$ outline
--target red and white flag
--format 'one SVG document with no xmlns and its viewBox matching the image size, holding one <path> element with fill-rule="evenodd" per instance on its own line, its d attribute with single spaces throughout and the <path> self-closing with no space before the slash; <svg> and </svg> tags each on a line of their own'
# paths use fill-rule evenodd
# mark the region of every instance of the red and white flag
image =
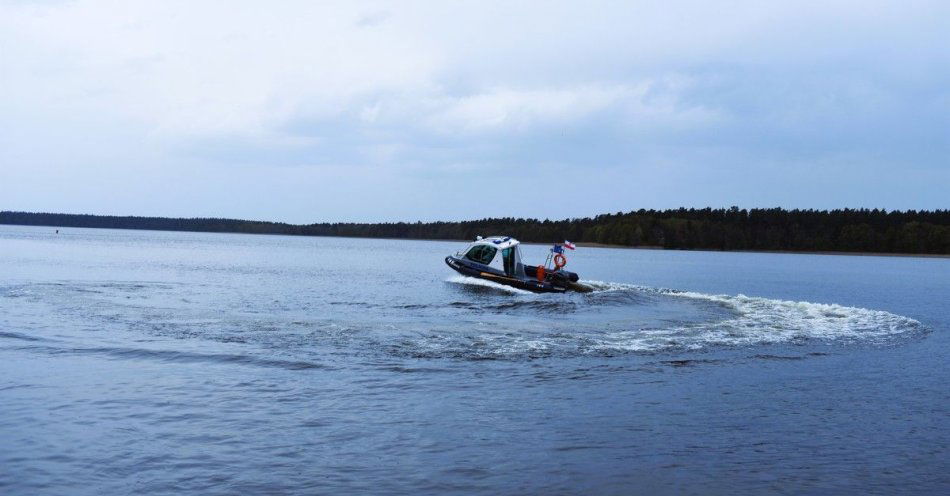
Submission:
<svg viewBox="0 0 950 496">
<path fill-rule="evenodd" d="M 564 242 L 564 246 L 569 249 L 571 250 L 575 250 L 576 248 L 576 246 L 572 243 L 569 241 L 565 240 Z"/>
</svg>

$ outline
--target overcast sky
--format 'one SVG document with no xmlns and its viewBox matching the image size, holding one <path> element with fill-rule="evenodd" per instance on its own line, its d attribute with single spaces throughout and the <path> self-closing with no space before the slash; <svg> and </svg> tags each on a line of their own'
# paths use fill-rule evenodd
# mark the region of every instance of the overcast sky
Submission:
<svg viewBox="0 0 950 496">
<path fill-rule="evenodd" d="M 465 219 L 498 216 L 565 218 L 644 208 L 707 206 L 924 209 L 950 208 L 950 1 L 785 2 L 472 2 L 6 1 L 0 3 L 0 210 L 177 216 L 219 216 L 300 222 Z"/>
</svg>

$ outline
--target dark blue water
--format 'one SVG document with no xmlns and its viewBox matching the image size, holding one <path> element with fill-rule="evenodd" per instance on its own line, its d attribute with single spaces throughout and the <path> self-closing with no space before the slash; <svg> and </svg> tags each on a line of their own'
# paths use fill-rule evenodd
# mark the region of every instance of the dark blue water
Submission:
<svg viewBox="0 0 950 496">
<path fill-rule="evenodd" d="M 945 493 L 950 490 L 950 259 L 654 251 L 579 248 L 568 265 L 598 288 L 593 294 L 531 295 L 458 277 L 442 262 L 460 243 L 65 229 L 0 226 L 0 494 L 353 494 L 582 494 Z M 525 246 L 527 262 L 541 261 L 547 247 Z"/>
</svg>

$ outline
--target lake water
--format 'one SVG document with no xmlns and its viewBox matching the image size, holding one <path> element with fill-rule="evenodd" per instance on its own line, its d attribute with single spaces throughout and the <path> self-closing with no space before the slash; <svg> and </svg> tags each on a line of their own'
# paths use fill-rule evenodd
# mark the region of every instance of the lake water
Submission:
<svg viewBox="0 0 950 496">
<path fill-rule="evenodd" d="M 532 295 L 457 276 L 442 260 L 464 243 L 78 229 L 0 226 L 0 494 L 356 494 L 865 494 L 948 494 L 950 485 L 950 259 L 660 251 L 583 248 L 569 254 L 569 267 L 598 288 L 593 294 Z M 523 246 L 527 263 L 543 261 L 547 246 Z"/>
</svg>

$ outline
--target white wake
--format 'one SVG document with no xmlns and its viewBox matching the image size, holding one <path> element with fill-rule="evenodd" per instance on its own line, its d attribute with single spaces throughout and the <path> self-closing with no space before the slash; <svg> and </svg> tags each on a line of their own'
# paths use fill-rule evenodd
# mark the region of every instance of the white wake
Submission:
<svg viewBox="0 0 950 496">
<path fill-rule="evenodd" d="M 487 287 L 507 292 L 512 294 L 529 295 L 534 295 L 535 293 L 504 285 L 483 279 L 459 275 L 455 275 L 445 280 L 451 283 Z"/>
<path fill-rule="evenodd" d="M 884 311 L 839 305 L 772 299 L 742 295 L 718 295 L 595 281 L 584 281 L 599 291 L 638 291 L 717 303 L 734 311 L 736 315 L 730 319 L 659 329 L 630 330 L 606 335 L 602 346 L 636 350 L 652 350 L 676 346 L 697 349 L 710 345 L 725 345 L 729 346 L 784 343 L 811 340 L 873 340 L 920 330 L 922 325 L 918 320 Z"/>
</svg>

